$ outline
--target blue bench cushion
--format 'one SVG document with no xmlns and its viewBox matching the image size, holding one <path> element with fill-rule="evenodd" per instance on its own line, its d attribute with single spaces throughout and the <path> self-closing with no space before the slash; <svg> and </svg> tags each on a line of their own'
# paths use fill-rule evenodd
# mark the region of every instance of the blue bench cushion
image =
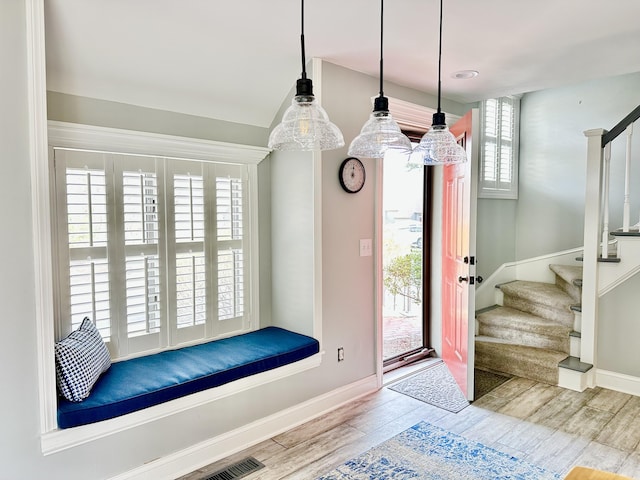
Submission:
<svg viewBox="0 0 640 480">
<path fill-rule="evenodd" d="M 222 385 L 235 380 L 286 365 L 319 353 L 319 342 L 313 338 L 276 327 L 268 327 L 256 331 L 207 343 L 159 353 L 114 363 L 97 381 L 88 398 L 81 402 L 71 402 L 59 396 L 58 403 L 58 428 L 67 428 L 96 422 L 116 417 L 207 389 Z"/>
</svg>

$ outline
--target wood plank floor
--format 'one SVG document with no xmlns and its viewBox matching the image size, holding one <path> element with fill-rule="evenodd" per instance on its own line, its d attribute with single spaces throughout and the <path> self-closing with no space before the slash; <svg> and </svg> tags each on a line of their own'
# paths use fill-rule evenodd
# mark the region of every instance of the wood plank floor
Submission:
<svg viewBox="0 0 640 480">
<path fill-rule="evenodd" d="M 640 479 L 640 398 L 600 388 L 591 389 L 580 393 L 520 378 L 512 378 L 458 413 L 454 414 L 385 388 L 291 430 L 183 477 L 179 480 L 199 480 L 247 456 L 253 456 L 267 467 L 243 478 L 247 480 L 267 480 L 286 479 L 311 480 L 423 420 L 517 457 L 564 475 L 576 464 L 619 473 Z"/>
</svg>

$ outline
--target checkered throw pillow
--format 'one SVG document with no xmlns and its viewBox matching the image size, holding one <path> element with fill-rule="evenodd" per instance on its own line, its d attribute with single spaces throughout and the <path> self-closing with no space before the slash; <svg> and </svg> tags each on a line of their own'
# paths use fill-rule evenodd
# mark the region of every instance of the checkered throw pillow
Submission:
<svg viewBox="0 0 640 480">
<path fill-rule="evenodd" d="M 101 374 L 109 368 L 111 364 L 109 352 L 99 332 L 91 320 L 86 316 L 77 330 L 73 331 L 69 336 L 55 344 L 55 353 L 56 375 L 59 392 L 69 401 L 78 402 L 83 400 L 89 396 L 91 389 Z"/>
</svg>

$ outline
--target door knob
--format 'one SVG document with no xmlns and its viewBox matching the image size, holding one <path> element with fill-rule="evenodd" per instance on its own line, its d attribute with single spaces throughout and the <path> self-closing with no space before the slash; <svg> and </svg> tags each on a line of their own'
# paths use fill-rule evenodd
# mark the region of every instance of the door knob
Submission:
<svg viewBox="0 0 640 480">
<path fill-rule="evenodd" d="M 458 282 L 460 283 L 464 282 L 468 282 L 470 278 L 466 277 L 459 276 L 458 278 Z"/>
</svg>

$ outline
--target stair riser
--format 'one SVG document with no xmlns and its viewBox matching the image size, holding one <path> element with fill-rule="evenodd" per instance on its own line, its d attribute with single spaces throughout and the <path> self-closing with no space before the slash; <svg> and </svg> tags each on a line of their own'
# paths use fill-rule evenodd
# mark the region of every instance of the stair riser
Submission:
<svg viewBox="0 0 640 480">
<path fill-rule="evenodd" d="M 538 334 L 514 329 L 507 327 L 501 327 L 493 325 L 484 325 L 480 322 L 479 329 L 479 335 L 487 336 L 511 341 L 517 344 L 559 351 L 569 354 L 570 348 L 569 336 L 565 334 L 564 338 Z"/>
<path fill-rule="evenodd" d="M 549 306 L 531 302 L 525 299 L 505 294 L 504 296 L 503 305 L 555 321 L 568 327 L 573 328 L 574 322 L 574 315 L 572 311 L 568 309 L 562 309 L 554 308 Z"/>
<path fill-rule="evenodd" d="M 556 285 L 559 287 L 569 295 L 570 295 L 573 300 L 577 303 L 581 303 L 581 289 L 573 284 L 569 283 L 560 277 L 556 275 Z"/>
<path fill-rule="evenodd" d="M 554 385 L 558 384 L 558 374 L 557 359 L 554 365 L 550 365 L 540 361 L 540 358 L 524 355 L 517 351 L 510 350 L 502 345 L 495 343 L 487 344 L 483 342 L 476 342 L 475 363 L 477 367 L 496 371 Z"/>
</svg>

